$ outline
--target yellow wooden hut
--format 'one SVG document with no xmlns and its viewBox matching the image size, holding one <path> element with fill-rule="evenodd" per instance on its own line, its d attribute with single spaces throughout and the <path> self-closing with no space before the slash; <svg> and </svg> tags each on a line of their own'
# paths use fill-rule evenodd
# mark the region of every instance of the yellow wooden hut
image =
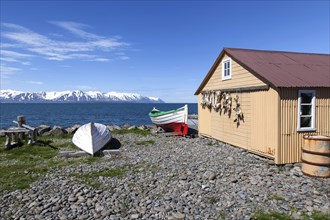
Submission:
<svg viewBox="0 0 330 220">
<path fill-rule="evenodd" d="M 323 135 L 330 136 L 330 54 L 298 53 L 294 52 L 272 51 L 229 48 L 224 48 L 218 57 L 195 93 L 198 97 L 198 122 L 199 135 L 213 138 L 221 141 L 273 159 L 276 164 L 280 164 L 300 162 L 304 135 Z"/>
</svg>

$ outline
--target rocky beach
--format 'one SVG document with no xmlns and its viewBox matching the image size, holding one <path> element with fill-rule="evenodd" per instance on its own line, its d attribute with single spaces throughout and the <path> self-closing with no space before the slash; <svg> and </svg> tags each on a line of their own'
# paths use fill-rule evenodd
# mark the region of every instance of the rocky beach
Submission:
<svg viewBox="0 0 330 220">
<path fill-rule="evenodd" d="M 258 216 L 275 213 L 291 217 L 288 219 L 316 219 L 317 214 L 321 214 L 324 219 L 329 219 L 330 213 L 330 179 L 312 178 L 302 174 L 300 164 L 275 165 L 273 161 L 253 154 L 246 151 L 212 139 L 202 137 L 190 138 L 156 133 L 154 129 L 141 134 L 128 131 L 133 130 L 151 130 L 147 127 L 126 127 L 126 132 L 114 132 L 123 129 L 116 126 L 108 126 L 113 132 L 113 143 L 118 149 L 108 154 L 101 154 L 96 157 L 86 156 L 82 158 L 64 158 L 57 154 L 53 157 L 54 161 L 60 160 L 62 165 L 56 165 L 40 176 L 26 188 L 13 190 L 1 189 L 0 194 L 0 219 L 148 219 L 258 219 Z M 61 128 L 50 129 L 45 126 L 39 128 L 40 134 L 49 135 L 62 135 L 62 133 L 73 132 L 75 127 L 65 130 Z M 0 165 L 6 163 L 1 156 Z M 16 163 L 13 159 L 9 163 Z"/>
</svg>

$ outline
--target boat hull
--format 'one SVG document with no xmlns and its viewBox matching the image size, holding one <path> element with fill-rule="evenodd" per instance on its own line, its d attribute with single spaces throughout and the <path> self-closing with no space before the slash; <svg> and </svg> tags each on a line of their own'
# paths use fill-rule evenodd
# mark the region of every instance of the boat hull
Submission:
<svg viewBox="0 0 330 220">
<path fill-rule="evenodd" d="M 175 122 L 171 123 L 158 125 L 155 126 L 163 128 L 165 131 L 169 132 L 173 132 L 179 135 L 186 135 L 188 132 L 188 125 L 184 123 L 180 123 Z"/>
<path fill-rule="evenodd" d="M 188 108 L 186 104 L 184 107 L 178 109 L 165 112 L 154 109 L 149 113 L 150 118 L 153 124 L 164 129 L 165 131 L 170 132 L 174 132 L 179 135 L 186 135 L 188 132 L 188 122 L 187 124 L 188 118 Z"/>
<path fill-rule="evenodd" d="M 80 127 L 75 133 L 72 139 L 72 142 L 78 147 L 88 153 L 92 155 L 103 148 L 110 140 L 111 138 L 111 134 L 110 132 L 105 125 L 91 122 Z"/>
</svg>

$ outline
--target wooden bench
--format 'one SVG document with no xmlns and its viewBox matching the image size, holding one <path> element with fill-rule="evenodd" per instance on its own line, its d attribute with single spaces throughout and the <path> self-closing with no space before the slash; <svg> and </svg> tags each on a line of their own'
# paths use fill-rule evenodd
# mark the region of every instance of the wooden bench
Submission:
<svg viewBox="0 0 330 220">
<path fill-rule="evenodd" d="M 25 120 L 24 116 L 17 116 L 18 122 L 17 121 L 13 121 L 13 123 L 15 123 L 19 126 L 15 128 L 8 128 L 10 129 L 4 131 L 5 136 L 6 138 L 5 147 L 8 149 L 12 147 L 14 145 L 24 140 L 25 140 L 25 135 L 28 135 L 28 144 L 30 145 L 36 142 L 36 128 L 29 126 L 25 124 Z"/>
</svg>

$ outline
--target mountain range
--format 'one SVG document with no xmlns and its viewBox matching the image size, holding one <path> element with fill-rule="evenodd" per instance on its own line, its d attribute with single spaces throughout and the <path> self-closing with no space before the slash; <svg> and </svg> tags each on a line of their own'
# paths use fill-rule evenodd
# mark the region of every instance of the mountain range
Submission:
<svg viewBox="0 0 330 220">
<path fill-rule="evenodd" d="M 130 93 L 108 92 L 104 93 L 96 91 L 90 91 L 86 92 L 80 91 L 73 91 L 51 92 L 26 92 L 11 90 L 0 90 L 0 102 L 12 103 L 23 102 L 39 102 L 37 103 L 46 102 L 105 102 L 128 103 L 164 103 L 164 101 L 159 98 L 142 96 L 142 95 L 135 93 Z"/>
</svg>

